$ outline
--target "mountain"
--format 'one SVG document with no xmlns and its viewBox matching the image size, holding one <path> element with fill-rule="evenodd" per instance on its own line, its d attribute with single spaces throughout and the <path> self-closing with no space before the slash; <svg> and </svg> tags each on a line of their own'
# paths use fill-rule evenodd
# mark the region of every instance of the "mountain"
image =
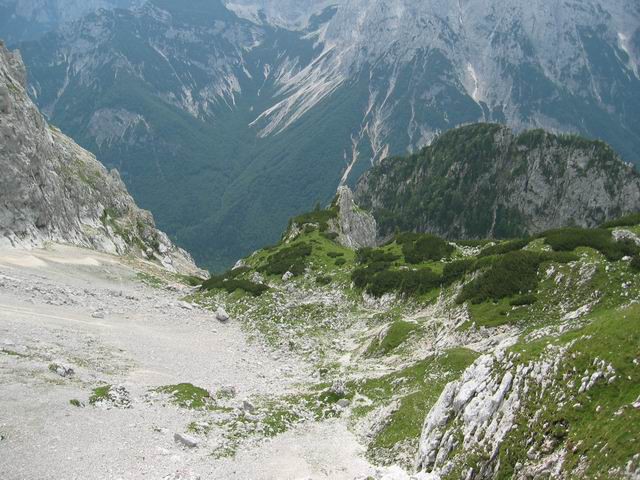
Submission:
<svg viewBox="0 0 640 480">
<path fill-rule="evenodd" d="M 609 142 L 626 161 L 636 162 L 640 144 L 640 27 L 640 6 L 633 0 L 560 2 L 552 8 L 545 1 L 417 2 L 408 0 L 331 2 L 239 1 L 203 1 L 153 0 L 137 10 L 99 11 L 38 41 L 20 45 L 32 75 L 32 95 L 50 119 L 111 166 L 118 167 L 135 198 L 156 215 L 159 225 L 191 250 L 200 261 L 215 267 L 231 264 L 234 258 L 260 247 L 265 239 L 275 241 L 289 218 L 319 202 L 329 202 L 340 184 L 352 185 L 372 164 L 389 156 L 416 151 L 445 130 L 477 121 L 506 123 L 518 132 L 532 127 L 579 134 Z"/>
<path fill-rule="evenodd" d="M 0 244 L 15 246 L 40 246 L 49 241 L 71 244 L 117 255 L 131 254 L 156 261 L 171 271 L 186 273 L 199 272 L 189 254 L 175 246 L 164 233 L 156 229 L 152 215 L 138 208 L 115 170 L 109 172 L 92 155 L 45 121 L 26 93 L 26 71 L 19 53 L 12 53 L 0 42 L 0 168 L 3 173 L 0 179 Z"/>
<path fill-rule="evenodd" d="M 539 129 L 516 134 L 508 127 L 492 124 L 477 124 L 458 128 L 441 135 L 432 145 L 411 156 L 388 158 L 374 167 L 361 178 L 356 189 L 356 200 L 362 207 L 373 211 L 383 235 L 388 236 L 395 230 L 429 232 L 452 238 L 507 238 L 534 234 L 572 224 L 583 227 L 594 227 L 608 220 L 640 210 L 640 175 L 632 165 L 625 164 L 608 145 L 573 135 L 554 135 Z"/>
<path fill-rule="evenodd" d="M 117 8 L 129 8 L 142 2 L 139 0 L 0 0 L 0 31 L 5 41 L 10 45 L 14 45 L 20 41 L 36 39 L 48 32 L 54 30 L 67 22 L 75 20 L 89 13 L 100 9 Z"/>
</svg>

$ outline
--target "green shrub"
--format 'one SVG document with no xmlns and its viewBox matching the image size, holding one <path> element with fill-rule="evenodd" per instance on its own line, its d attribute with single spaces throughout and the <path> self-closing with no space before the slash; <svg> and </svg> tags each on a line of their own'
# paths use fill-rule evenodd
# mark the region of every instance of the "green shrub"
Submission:
<svg viewBox="0 0 640 480">
<path fill-rule="evenodd" d="M 474 270 L 477 263 L 475 259 L 464 259 L 445 264 L 443 269 L 442 284 L 449 285 L 463 278 L 468 273 Z"/>
<path fill-rule="evenodd" d="M 444 240 L 434 235 L 426 234 L 405 233 L 396 236 L 396 242 L 402 245 L 402 251 L 406 261 L 412 264 L 417 264 L 429 261 L 440 260 L 451 255 L 454 251 L 454 247 Z"/>
<path fill-rule="evenodd" d="M 550 261 L 561 263 L 566 263 L 577 260 L 577 256 L 564 253 L 559 254 L 555 253 L 521 251 L 515 251 L 496 258 L 485 257 L 492 260 L 489 267 L 482 275 L 466 285 L 458 297 L 456 302 L 461 303 L 468 301 L 478 304 L 488 300 L 496 301 L 516 295 L 526 293 L 536 289 L 538 284 L 538 271 L 541 264 Z"/>
<path fill-rule="evenodd" d="M 339 236 L 339 234 L 335 232 L 329 232 L 323 231 L 322 233 L 321 231 L 321 236 L 331 241 L 335 241 Z"/>
<path fill-rule="evenodd" d="M 633 226 L 640 225 L 640 213 L 635 213 L 604 223 L 600 228 L 605 228 L 628 227 Z"/>
<path fill-rule="evenodd" d="M 637 254 L 640 250 L 633 242 L 615 242 L 610 231 L 602 229 L 565 228 L 544 233 L 545 238 L 545 242 L 549 245 L 556 251 L 572 251 L 579 247 L 589 247 L 597 250 L 605 256 L 609 261 L 617 261 L 626 256 Z"/>
<path fill-rule="evenodd" d="M 296 276 L 303 274 L 306 267 L 307 259 L 313 251 L 311 245 L 304 243 L 300 243 L 292 246 L 287 247 L 268 257 L 266 265 L 260 269 L 270 275 L 282 275 L 289 271 Z"/>
<path fill-rule="evenodd" d="M 363 267 L 355 269 L 352 273 L 352 280 L 357 288 L 363 289 L 367 287 L 372 281 L 375 276 L 381 272 L 387 270 L 390 266 L 390 264 L 386 262 L 374 262 L 376 263 L 371 263 Z"/>
<path fill-rule="evenodd" d="M 345 258 L 339 258 L 335 260 L 335 265 L 338 266 L 342 266 L 346 264 L 347 262 Z"/>
<path fill-rule="evenodd" d="M 514 240 L 500 243 L 498 244 L 484 249 L 480 252 L 479 257 L 482 257 L 505 254 L 510 252 L 520 250 L 527 246 L 530 241 L 525 239 L 517 239 L 519 240 Z"/>
<path fill-rule="evenodd" d="M 328 256 L 331 258 L 336 258 L 345 256 L 344 255 L 344 253 L 340 252 L 328 252 L 327 255 Z"/>
<path fill-rule="evenodd" d="M 535 304 L 538 300 L 538 297 L 532 294 L 526 294 L 528 295 L 523 295 L 511 300 L 510 303 L 511 306 L 526 306 Z"/>
<path fill-rule="evenodd" d="M 356 259 L 358 263 L 363 264 L 386 263 L 391 263 L 396 261 L 400 259 L 400 256 L 380 249 L 375 249 L 367 247 L 358 250 L 356 255 Z"/>
<path fill-rule="evenodd" d="M 442 282 L 442 277 L 431 270 L 427 268 L 423 268 L 416 271 L 400 271 L 400 285 L 399 292 L 406 296 L 417 295 L 424 294 L 440 286 Z"/>
<path fill-rule="evenodd" d="M 332 282 L 332 278 L 328 276 L 324 276 L 320 275 L 316 277 L 316 283 L 320 285 L 328 285 Z"/>
<path fill-rule="evenodd" d="M 640 272 L 640 255 L 635 255 L 632 259 L 630 263 L 630 268 L 636 272 Z"/>
<path fill-rule="evenodd" d="M 229 293 L 233 293 L 239 289 L 256 297 L 261 295 L 269 289 L 268 286 L 262 284 L 258 284 L 245 279 L 240 279 L 237 277 L 251 270 L 247 267 L 243 267 L 226 272 L 225 274 L 213 276 L 202 283 L 201 290 L 205 291 L 220 290 L 224 290 Z"/>
<path fill-rule="evenodd" d="M 379 262 L 370 265 L 365 268 L 356 269 L 352 274 L 352 279 L 356 287 L 364 289 L 371 295 L 375 297 L 380 297 L 388 293 L 396 292 L 406 296 L 416 295 L 420 295 L 428 292 L 435 288 L 439 287 L 442 281 L 442 277 L 431 270 L 427 268 L 416 270 L 393 270 L 389 269 L 389 264 Z"/>
</svg>

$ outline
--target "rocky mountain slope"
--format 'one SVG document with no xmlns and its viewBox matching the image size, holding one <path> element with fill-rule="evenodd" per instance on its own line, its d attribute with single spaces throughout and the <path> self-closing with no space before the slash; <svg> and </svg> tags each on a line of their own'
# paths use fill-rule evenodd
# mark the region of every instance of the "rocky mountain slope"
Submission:
<svg viewBox="0 0 640 480">
<path fill-rule="evenodd" d="M 260 247 L 265 238 L 276 239 L 289 218 L 319 201 L 328 203 L 340 183 L 353 184 L 376 160 L 417 150 L 441 132 L 469 122 L 494 121 L 508 124 L 517 130 L 532 127 L 575 132 L 607 141 L 628 161 L 635 161 L 640 147 L 639 6 L 633 0 L 561 2 L 551 8 L 545 1 L 417 2 L 408 0 L 347 2 L 288 2 L 284 0 L 188 2 L 154 0 L 136 11 L 102 11 L 40 41 L 20 46 L 32 73 L 33 97 L 56 124 L 123 174 L 123 178 L 140 203 L 154 212 L 160 225 L 183 242 L 201 260 L 211 265 L 230 264 L 235 257 Z"/>
<path fill-rule="evenodd" d="M 572 224 L 583 227 L 593 227 L 613 218 L 640 210 L 640 175 L 632 165 L 623 163 L 612 149 L 602 142 L 589 141 L 578 136 L 554 135 L 538 129 L 515 135 L 511 128 L 490 124 L 476 124 L 453 130 L 441 136 L 430 146 L 411 156 L 389 158 L 374 167 L 360 179 L 356 192 L 356 201 L 365 208 L 372 210 L 378 221 L 383 235 L 393 234 L 393 230 L 431 232 L 450 238 L 506 238 L 534 234 Z"/>
<path fill-rule="evenodd" d="M 284 435 L 289 431 L 337 421 L 344 422 L 365 446 L 370 463 L 388 468 L 370 476 L 390 480 L 575 478 L 576 472 L 587 478 L 636 479 L 640 473 L 640 457 L 635 446 L 640 434 L 640 360 L 637 349 L 640 332 L 640 214 L 635 214 L 592 229 L 564 228 L 543 233 L 535 238 L 499 242 L 485 241 L 451 243 L 428 234 L 397 234 L 381 248 L 346 249 L 329 227 L 342 214 L 331 208 L 296 217 L 280 243 L 252 254 L 223 275 L 211 278 L 189 299 L 211 309 L 221 304 L 250 334 L 313 365 L 316 374 L 296 393 L 253 399 L 254 413 L 226 422 L 210 418 L 217 425 L 225 425 L 226 444 L 215 454 L 235 456 L 255 439 Z M 210 438 L 204 429 L 200 438 Z"/>
<path fill-rule="evenodd" d="M 131 254 L 158 261 L 167 268 L 185 273 L 197 272 L 197 268 L 188 254 L 174 245 L 165 234 L 156 229 L 152 215 L 138 208 L 115 170 L 109 172 L 92 155 L 45 121 L 26 93 L 26 72 L 19 53 L 13 53 L 0 43 L 0 168 L 3 173 L 0 179 L 0 243 L 15 246 L 41 246 L 48 241 L 72 244 L 118 255 Z"/>
</svg>

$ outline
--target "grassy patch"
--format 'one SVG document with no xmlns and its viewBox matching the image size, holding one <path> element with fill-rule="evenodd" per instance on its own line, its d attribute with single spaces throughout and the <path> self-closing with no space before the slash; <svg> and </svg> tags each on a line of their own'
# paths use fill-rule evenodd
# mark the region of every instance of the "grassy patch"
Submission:
<svg viewBox="0 0 640 480">
<path fill-rule="evenodd" d="M 68 402 L 73 406 L 79 408 L 85 406 L 79 400 L 75 399 L 72 399 Z"/>
<path fill-rule="evenodd" d="M 170 396 L 172 403 L 182 408 L 197 410 L 201 410 L 210 406 L 213 400 L 209 392 L 206 390 L 187 383 L 182 384 L 163 386 L 156 389 L 157 392 L 166 394 Z"/>
<path fill-rule="evenodd" d="M 21 358 L 26 358 L 29 356 L 9 349 L 3 348 L 1 350 L 0 348 L 0 353 L 10 356 Z"/>
<path fill-rule="evenodd" d="M 377 338 L 371 343 L 366 352 L 366 356 L 370 357 L 387 355 L 404 343 L 418 328 L 417 324 L 398 320 L 391 325 L 382 338 Z"/>
<path fill-rule="evenodd" d="M 166 287 L 166 282 L 160 278 L 154 275 L 149 274 L 144 272 L 139 272 L 137 275 L 138 280 L 145 284 L 154 288 L 162 288 Z"/>
<path fill-rule="evenodd" d="M 89 399 L 89 403 L 92 405 L 105 401 L 109 401 L 109 395 L 112 385 L 108 385 L 101 386 L 94 389 Z"/>
<path fill-rule="evenodd" d="M 506 241 L 490 247 L 485 248 L 480 252 L 479 257 L 483 257 L 497 255 L 502 255 L 514 251 L 520 250 L 527 246 L 531 241 L 524 239 L 517 239 L 519 240 Z"/>
</svg>

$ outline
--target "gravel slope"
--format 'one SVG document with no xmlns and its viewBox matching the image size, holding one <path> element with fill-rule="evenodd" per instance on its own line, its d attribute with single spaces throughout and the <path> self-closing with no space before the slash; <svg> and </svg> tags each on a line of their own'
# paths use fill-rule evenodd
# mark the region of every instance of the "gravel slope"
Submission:
<svg viewBox="0 0 640 480">
<path fill-rule="evenodd" d="M 33 479 L 109 479 L 168 478 L 239 479 L 364 478 L 374 471 L 361 456 L 361 447 L 340 421 L 306 425 L 270 440 L 261 440 L 245 445 L 234 458 L 217 459 L 210 455 L 218 442 L 215 432 L 199 438 L 199 447 L 190 450 L 175 443 L 174 433 L 184 433 L 188 424 L 202 419 L 202 412 L 177 408 L 149 390 L 164 385 L 191 383 L 214 393 L 225 387 L 233 387 L 238 394 L 227 401 L 227 406 L 237 409 L 245 398 L 273 395 L 295 390 L 295 386 L 310 376 L 309 367 L 258 344 L 249 344 L 237 323 L 220 324 L 213 313 L 179 302 L 188 291 L 185 287 L 155 288 L 141 283 L 133 267 L 114 257 L 76 248 L 56 246 L 43 250 L 0 250 L 0 436 L 0 471 L 4 480 Z M 92 390 L 101 384 L 122 385 L 129 394 L 131 408 L 97 407 L 87 404 Z M 74 368 L 75 374 L 65 378 L 48 369 L 53 362 Z M 69 403 L 75 398 L 87 406 L 77 408 Z"/>
</svg>

